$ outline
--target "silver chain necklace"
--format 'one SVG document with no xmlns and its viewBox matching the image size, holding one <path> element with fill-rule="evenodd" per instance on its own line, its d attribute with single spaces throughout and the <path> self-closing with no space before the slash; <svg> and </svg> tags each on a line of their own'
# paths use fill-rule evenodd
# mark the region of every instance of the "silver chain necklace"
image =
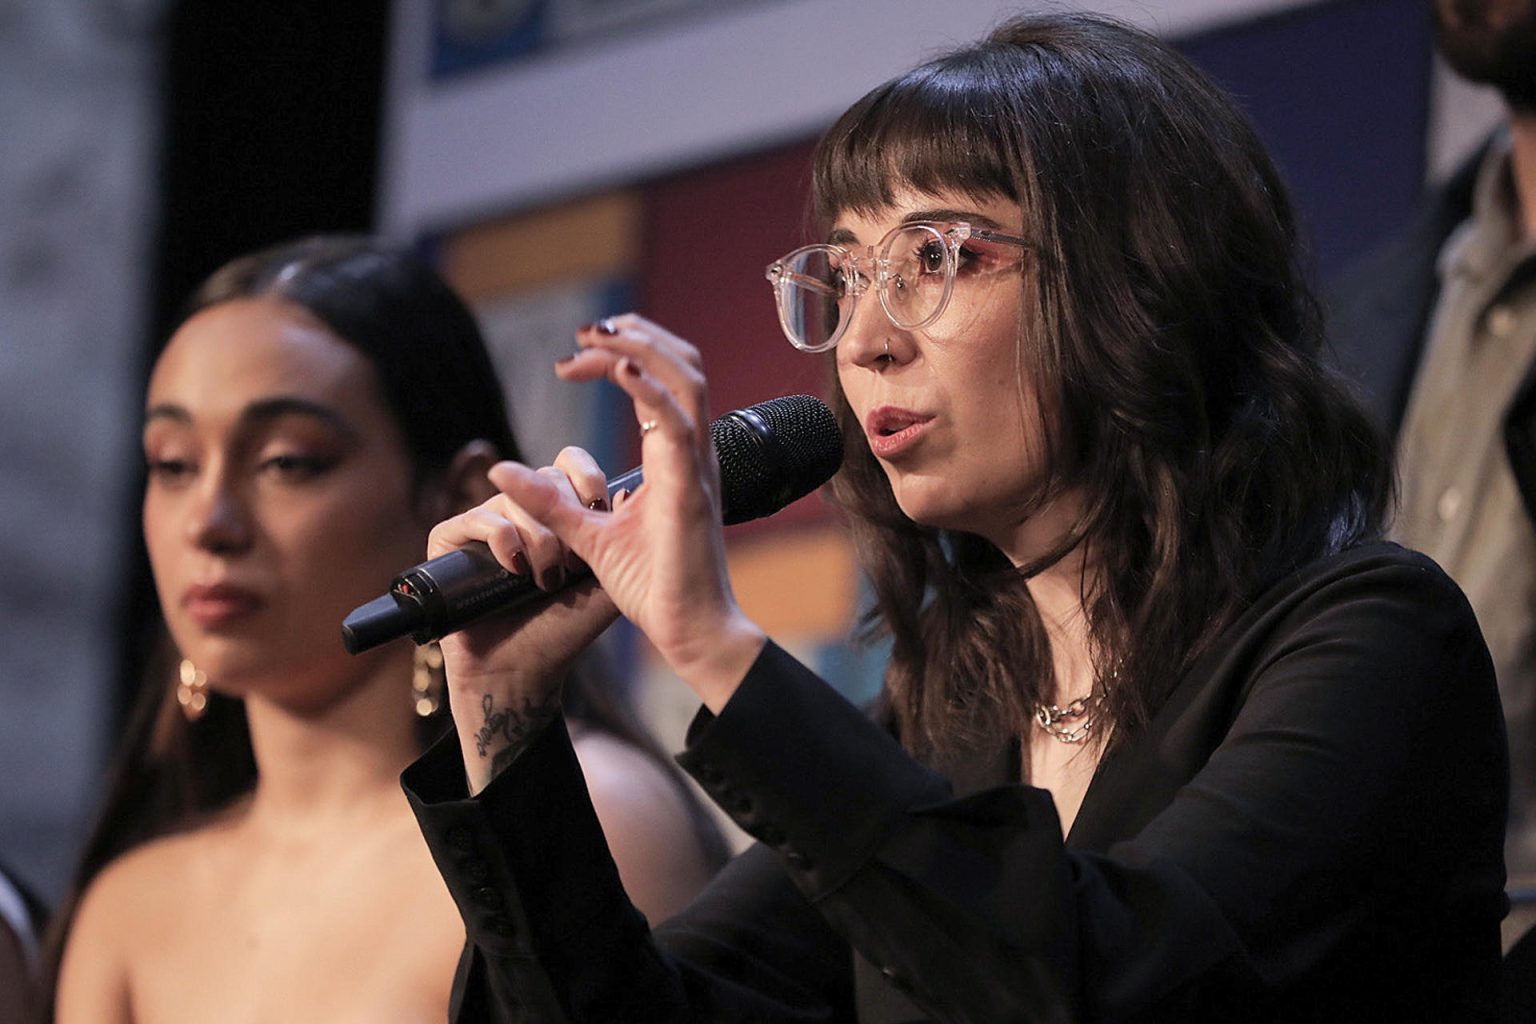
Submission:
<svg viewBox="0 0 1536 1024">
<path fill-rule="evenodd" d="M 1063 706 L 1040 704 L 1035 707 L 1035 720 L 1047 733 L 1062 743 L 1079 745 L 1090 736 L 1096 724 L 1098 708 L 1105 698 L 1103 691 L 1097 690 L 1087 695 L 1076 699 Z"/>
</svg>

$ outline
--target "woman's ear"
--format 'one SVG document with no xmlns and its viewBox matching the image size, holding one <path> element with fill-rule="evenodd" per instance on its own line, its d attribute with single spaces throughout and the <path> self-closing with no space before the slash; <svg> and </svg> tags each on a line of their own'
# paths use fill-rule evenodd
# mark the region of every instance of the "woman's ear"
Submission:
<svg viewBox="0 0 1536 1024">
<path fill-rule="evenodd" d="M 496 489 L 487 478 L 487 471 L 500 459 L 496 445 L 487 440 L 477 439 L 467 443 L 457 451 L 446 468 L 439 477 L 428 499 L 427 516 L 435 524 L 485 501 L 496 493 Z"/>
</svg>

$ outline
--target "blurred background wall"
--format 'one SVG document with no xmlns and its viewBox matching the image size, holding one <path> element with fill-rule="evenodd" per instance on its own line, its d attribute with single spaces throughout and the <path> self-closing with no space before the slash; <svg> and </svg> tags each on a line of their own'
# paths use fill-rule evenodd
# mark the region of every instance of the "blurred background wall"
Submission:
<svg viewBox="0 0 1536 1024">
<path fill-rule="evenodd" d="M 823 362 L 793 352 L 778 333 L 762 273 L 769 260 L 802 243 L 807 158 L 817 132 L 870 86 L 1037 3 L 816 0 L 405 0 L 320 4 L 283 0 L 0 0 L 0 557 L 12 580 L 8 614 L 0 617 L 0 858 L 49 897 L 62 890 L 116 728 L 139 685 L 144 632 L 157 615 L 137 533 L 138 402 L 146 368 L 191 287 L 221 262 L 252 247 L 319 230 L 379 230 L 421 246 L 474 302 L 494 342 L 520 431 L 533 457 L 548 458 L 564 443 L 583 442 L 616 470 L 634 460 L 633 418 L 609 389 L 560 386 L 548 371 L 582 321 L 633 307 L 692 339 L 704 351 L 717 412 L 786 392 L 824 392 Z M 1426 179 L 1445 173 L 1484 133 L 1498 110 L 1492 98 L 1449 81 L 1432 62 L 1427 0 L 1167 0 L 1161 3 L 1085 3 L 1164 34 L 1216 76 L 1252 113 L 1293 187 L 1323 278 L 1404 219 Z M 813 496 L 771 521 L 732 529 L 732 571 L 745 604 L 778 637 L 862 697 L 877 683 L 879 655 L 846 644 L 861 588 L 830 512 Z M 651 717 L 672 740 L 689 703 L 632 636 L 616 637 Z"/>
</svg>

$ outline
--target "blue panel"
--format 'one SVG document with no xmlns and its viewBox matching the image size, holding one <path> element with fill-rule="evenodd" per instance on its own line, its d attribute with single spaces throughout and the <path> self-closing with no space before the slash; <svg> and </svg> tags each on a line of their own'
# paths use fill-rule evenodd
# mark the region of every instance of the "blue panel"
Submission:
<svg viewBox="0 0 1536 1024">
<path fill-rule="evenodd" d="M 437 79 L 517 59 L 538 51 L 544 44 L 547 0 L 502 0 L 496 3 L 467 3 L 460 0 L 437 0 L 434 4 L 431 77 Z"/>
<path fill-rule="evenodd" d="M 1423 185 L 1433 39 L 1429 6 L 1421 0 L 1337 0 L 1179 40 L 1176 44 L 1238 98 L 1253 119 L 1289 185 L 1324 279 L 1384 234 L 1404 222 Z"/>
</svg>

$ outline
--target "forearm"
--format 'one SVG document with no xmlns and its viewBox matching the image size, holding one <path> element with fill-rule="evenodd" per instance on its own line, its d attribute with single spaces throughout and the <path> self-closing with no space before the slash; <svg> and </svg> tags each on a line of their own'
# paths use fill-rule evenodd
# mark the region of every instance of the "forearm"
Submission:
<svg viewBox="0 0 1536 1024">
<path fill-rule="evenodd" d="M 456 687 L 451 698 L 452 712 L 470 796 L 478 794 L 520 754 L 532 737 L 559 715 L 558 690 L 538 694 L 490 685 Z"/>
</svg>

